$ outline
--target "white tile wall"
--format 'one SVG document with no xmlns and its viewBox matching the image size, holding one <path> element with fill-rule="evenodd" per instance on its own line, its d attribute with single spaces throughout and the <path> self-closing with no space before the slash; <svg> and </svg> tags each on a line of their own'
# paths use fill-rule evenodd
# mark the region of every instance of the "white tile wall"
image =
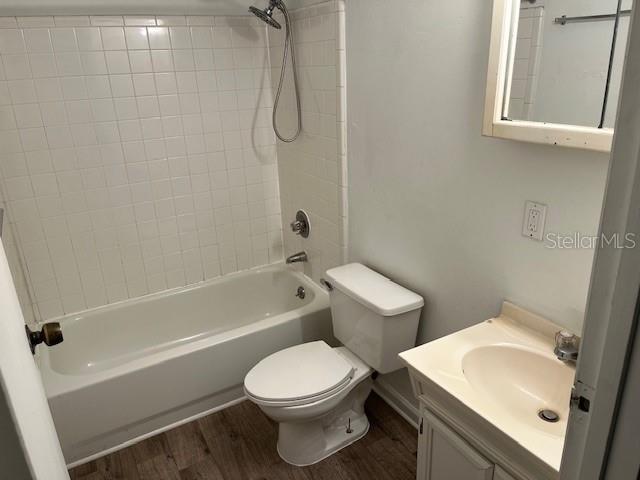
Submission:
<svg viewBox="0 0 640 480">
<path fill-rule="evenodd" d="M 520 7 L 516 47 L 512 79 L 508 116 L 514 119 L 527 120 L 532 118 L 535 100 L 536 90 L 539 73 L 540 58 L 542 50 L 544 11 L 544 4 L 532 4 L 523 0 Z"/>
<path fill-rule="evenodd" d="M 11 225 L 8 221 L 3 224 L 2 239 L 3 247 L 4 247 L 16 289 L 23 313 L 25 321 L 28 325 L 33 325 L 35 321 L 34 306 L 24 267 L 23 263 L 23 257 L 19 252 L 19 247 L 15 240 L 15 232 Z M 0 207 L 6 209 L 4 202 L 0 202 Z"/>
<path fill-rule="evenodd" d="M 312 0 L 307 4 L 316 4 L 292 10 L 293 24 L 302 106 L 302 136 L 290 145 L 278 141 L 277 147 L 284 230 L 285 254 L 289 255 L 303 249 L 307 251 L 310 261 L 304 267 L 305 273 L 317 281 L 327 269 L 345 262 L 347 258 L 347 223 L 346 97 L 344 31 L 344 2 L 333 0 L 321 4 Z M 292 78 L 289 74 L 283 91 L 278 118 L 282 133 L 293 132 L 296 120 Z M 278 31 L 271 29 L 269 33 L 272 67 L 272 84 L 275 89 L 280 73 L 284 35 L 283 30 Z M 307 240 L 293 234 L 287 226 L 299 208 L 305 209 L 311 218 L 312 232 Z"/>
<path fill-rule="evenodd" d="M 265 28 L 251 17 L 135 17 L 0 17 L 0 170 L 2 191 L 16 239 L 10 250 L 15 271 L 22 262 L 26 276 L 21 293 L 23 304 L 33 302 L 35 319 L 45 319 L 280 260 L 283 254 L 275 140 L 270 123 L 272 99 Z"/>
</svg>

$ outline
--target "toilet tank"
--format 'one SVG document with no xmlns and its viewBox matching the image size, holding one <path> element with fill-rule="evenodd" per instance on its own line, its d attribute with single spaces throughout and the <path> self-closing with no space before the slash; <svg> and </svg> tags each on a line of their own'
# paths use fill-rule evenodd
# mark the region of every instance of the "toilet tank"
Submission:
<svg viewBox="0 0 640 480">
<path fill-rule="evenodd" d="M 380 274 L 359 263 L 353 263 L 327 270 L 326 275 L 333 288 L 330 293 L 332 320 L 335 337 L 346 347 L 379 373 L 388 373 L 403 367 L 397 354 L 415 346 L 419 317 L 424 302 L 421 296 L 397 284 Z"/>
</svg>

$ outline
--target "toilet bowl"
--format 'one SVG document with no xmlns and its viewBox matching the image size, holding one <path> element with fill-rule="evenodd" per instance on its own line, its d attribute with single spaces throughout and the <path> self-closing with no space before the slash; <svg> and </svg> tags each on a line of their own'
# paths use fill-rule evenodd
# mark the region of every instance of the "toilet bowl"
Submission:
<svg viewBox="0 0 640 480">
<path fill-rule="evenodd" d="M 344 347 L 332 348 L 324 342 L 319 341 L 294 346 L 271 355 L 255 366 L 245 380 L 245 394 L 268 416 L 279 423 L 278 452 L 285 461 L 296 466 L 310 465 L 321 460 L 365 435 L 370 427 L 364 411 L 364 403 L 372 388 L 371 374 L 373 370 Z M 278 384 L 279 391 L 269 387 Z M 281 388 L 288 383 L 289 387 Z"/>
<path fill-rule="evenodd" d="M 257 404 L 264 413 L 279 424 L 277 448 L 280 456 L 288 463 L 299 466 L 314 464 L 366 435 L 369 425 L 363 406 L 373 386 L 372 372 L 388 373 L 402 367 L 396 354 L 414 346 L 420 312 L 424 302 L 421 297 L 361 264 L 353 263 L 326 271 L 331 286 L 330 297 L 334 335 L 344 346 L 333 348 L 323 341 L 311 342 L 287 348 L 265 358 L 252 368 L 245 378 L 244 389 L 248 399 Z"/>
</svg>

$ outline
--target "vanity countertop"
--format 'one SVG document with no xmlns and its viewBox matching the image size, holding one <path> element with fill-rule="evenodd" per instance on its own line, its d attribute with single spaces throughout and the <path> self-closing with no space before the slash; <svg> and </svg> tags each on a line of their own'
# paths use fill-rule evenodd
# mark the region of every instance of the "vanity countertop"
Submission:
<svg viewBox="0 0 640 480">
<path fill-rule="evenodd" d="M 431 388 L 441 390 L 435 393 L 447 395 L 458 401 L 449 403 L 450 409 L 460 404 L 475 413 L 556 472 L 559 471 L 569 411 L 570 394 L 575 374 L 575 366 L 561 362 L 554 355 L 554 334 L 560 327 L 513 304 L 505 302 L 500 316 L 434 341 L 401 353 L 400 357 L 409 368 L 412 377 L 423 380 Z M 558 415 L 555 424 L 544 420 L 538 415 L 543 409 L 548 416 Z M 428 398 L 429 391 L 416 393 Z"/>
</svg>

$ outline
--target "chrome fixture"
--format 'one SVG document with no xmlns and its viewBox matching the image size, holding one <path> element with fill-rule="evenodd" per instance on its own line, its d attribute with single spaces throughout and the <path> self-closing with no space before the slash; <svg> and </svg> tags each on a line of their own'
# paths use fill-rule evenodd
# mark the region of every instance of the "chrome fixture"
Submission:
<svg viewBox="0 0 640 480">
<path fill-rule="evenodd" d="M 26 334 L 32 354 L 35 354 L 35 349 L 38 344 L 43 343 L 48 346 L 56 345 L 64 341 L 60 323 L 56 322 L 51 322 L 43 325 L 41 331 L 32 331 L 26 324 L 25 327 Z"/>
<path fill-rule="evenodd" d="M 324 278 L 320 278 L 320 284 L 326 288 L 329 292 L 333 291 L 334 288 L 332 284 L 325 279 Z"/>
<path fill-rule="evenodd" d="M 576 362 L 578 357 L 579 347 L 579 337 L 566 331 L 563 330 L 556 333 L 555 338 L 555 344 L 554 353 L 558 359 L 564 362 Z"/>
<path fill-rule="evenodd" d="M 308 216 L 306 212 L 302 210 L 297 210 L 296 217 L 295 221 L 290 224 L 291 228 L 294 233 L 303 237 L 304 238 L 308 238 L 310 233 L 310 221 Z"/>
<path fill-rule="evenodd" d="M 281 29 L 281 24 L 272 18 L 273 13 L 279 2 L 274 0 L 270 0 L 269 5 L 263 10 L 260 9 L 254 6 L 249 6 L 249 11 L 265 22 L 269 25 L 277 29 Z"/>
<path fill-rule="evenodd" d="M 554 423 L 559 422 L 560 418 L 559 414 L 552 410 L 548 409 L 543 409 L 538 411 L 538 417 L 544 421 L 550 423 Z"/>
<path fill-rule="evenodd" d="M 299 135 L 302 127 L 300 98 L 296 68 L 296 63 L 294 45 L 291 30 L 289 13 L 286 6 L 282 0 L 270 0 L 268 7 L 262 10 L 254 6 L 249 7 L 249 11 L 269 25 L 277 29 L 281 29 L 280 23 L 273 19 L 273 13 L 276 8 L 280 10 L 283 14 L 285 22 L 285 40 L 282 64 L 278 88 L 274 102 L 272 117 L 273 128 L 276 135 L 281 141 L 288 143 L 295 141 Z M 288 51 L 291 51 L 291 61 L 296 103 L 297 109 L 297 128 L 295 133 L 290 137 L 284 137 L 278 129 L 277 124 L 276 117 L 286 69 Z"/>
<path fill-rule="evenodd" d="M 604 20 L 615 19 L 618 15 L 617 13 L 613 13 L 609 14 L 603 14 L 580 16 L 569 16 L 563 15 L 554 19 L 555 24 L 565 25 L 569 23 L 573 23 L 593 21 L 599 21 Z M 621 10 L 620 15 L 631 15 L 631 10 Z"/>
<path fill-rule="evenodd" d="M 308 257 L 306 251 L 302 251 L 287 257 L 286 262 L 286 264 L 289 264 L 302 262 L 306 262 L 308 261 Z"/>
<path fill-rule="evenodd" d="M 304 288 L 303 286 L 299 286 L 297 289 L 297 292 L 295 296 L 302 300 L 303 299 L 306 297 L 306 293 Z"/>
</svg>

